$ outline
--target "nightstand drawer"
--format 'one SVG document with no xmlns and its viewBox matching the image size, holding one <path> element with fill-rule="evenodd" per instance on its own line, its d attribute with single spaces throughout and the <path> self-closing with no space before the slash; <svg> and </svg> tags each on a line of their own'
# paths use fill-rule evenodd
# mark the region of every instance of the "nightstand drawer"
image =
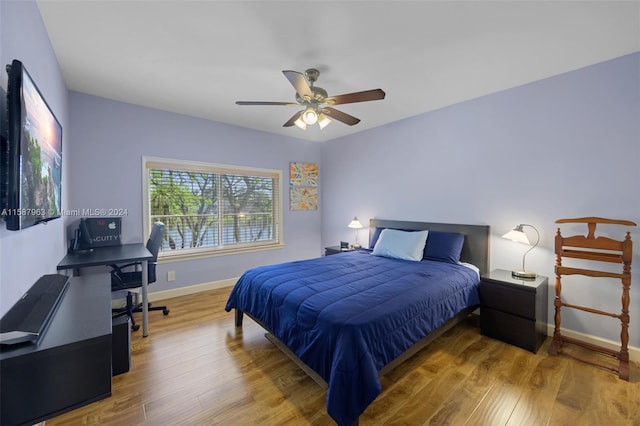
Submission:
<svg viewBox="0 0 640 426">
<path fill-rule="evenodd" d="M 488 308 L 482 306 L 480 319 L 482 334 L 508 343 L 530 351 L 536 353 L 546 336 L 537 330 L 535 321 L 530 320 L 519 317 Z"/>
<path fill-rule="evenodd" d="M 504 312 L 535 321 L 536 319 L 536 305 L 535 303 L 536 293 L 526 289 L 522 289 L 512 286 L 504 286 L 499 284 L 483 281 L 480 285 L 480 296 L 483 306 L 493 308 Z"/>
</svg>

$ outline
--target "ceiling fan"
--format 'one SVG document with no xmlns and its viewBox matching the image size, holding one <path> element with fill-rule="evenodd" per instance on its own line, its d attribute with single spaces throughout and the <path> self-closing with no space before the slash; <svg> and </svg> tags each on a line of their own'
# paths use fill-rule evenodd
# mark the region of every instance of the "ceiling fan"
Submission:
<svg viewBox="0 0 640 426">
<path fill-rule="evenodd" d="M 385 99 L 385 92 L 380 89 L 376 89 L 333 96 L 328 96 L 326 90 L 314 85 L 320 73 L 317 69 L 312 68 L 306 70 L 304 74 L 296 71 L 288 70 L 281 71 L 296 90 L 296 102 L 236 101 L 236 105 L 266 105 L 289 106 L 301 106 L 305 108 L 293 115 L 282 127 L 289 127 L 295 125 L 305 130 L 308 125 L 318 124 L 321 129 L 327 126 L 331 121 L 329 117 L 351 126 L 359 123 L 360 119 L 331 107 L 337 105 Z"/>
</svg>

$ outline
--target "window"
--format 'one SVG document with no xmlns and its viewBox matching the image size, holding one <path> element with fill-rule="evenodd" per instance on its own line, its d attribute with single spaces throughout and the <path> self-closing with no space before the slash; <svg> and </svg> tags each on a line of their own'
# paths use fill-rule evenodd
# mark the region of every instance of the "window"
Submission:
<svg viewBox="0 0 640 426">
<path fill-rule="evenodd" d="M 150 225 L 159 220 L 166 225 L 166 233 L 160 256 L 166 258 L 198 257 L 277 247 L 282 245 L 282 233 L 281 216 L 282 208 L 281 171 L 144 157 L 143 162 L 143 178 L 145 234 L 149 234 Z"/>
</svg>

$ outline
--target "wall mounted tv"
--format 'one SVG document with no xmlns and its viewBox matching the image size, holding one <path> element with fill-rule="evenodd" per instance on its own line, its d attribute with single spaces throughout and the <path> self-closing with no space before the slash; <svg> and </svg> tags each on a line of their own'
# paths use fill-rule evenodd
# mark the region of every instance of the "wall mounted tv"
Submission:
<svg viewBox="0 0 640 426">
<path fill-rule="evenodd" d="M 62 130 L 61 125 L 49 107 L 38 88 L 21 62 L 14 59 L 7 67 L 8 78 L 7 97 L 7 139 L 2 149 L 2 175 L 5 182 L 3 186 L 2 215 L 5 219 L 7 230 L 17 230 L 61 217 Z"/>
</svg>

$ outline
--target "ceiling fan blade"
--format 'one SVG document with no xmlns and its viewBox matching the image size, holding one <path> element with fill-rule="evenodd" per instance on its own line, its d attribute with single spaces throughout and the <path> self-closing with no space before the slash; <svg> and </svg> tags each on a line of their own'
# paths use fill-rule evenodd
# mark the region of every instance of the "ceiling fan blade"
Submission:
<svg viewBox="0 0 640 426">
<path fill-rule="evenodd" d="M 296 71 L 288 70 L 284 70 L 283 73 L 293 86 L 298 94 L 302 99 L 310 100 L 314 98 L 314 95 L 307 81 L 305 76 L 301 73 Z"/>
<path fill-rule="evenodd" d="M 283 126 L 284 127 L 290 127 L 294 125 L 296 120 L 301 116 L 304 111 L 299 111 L 290 118 Z"/>
<path fill-rule="evenodd" d="M 342 122 L 348 125 L 352 126 L 359 123 L 360 119 L 330 107 L 325 107 L 327 108 L 322 108 L 322 112 L 326 115 L 332 118 Z"/>
<path fill-rule="evenodd" d="M 326 98 L 325 103 L 332 105 L 338 105 L 343 104 L 360 102 L 377 100 L 381 100 L 385 98 L 385 92 L 380 89 L 374 89 L 370 90 L 345 94 L 330 97 Z"/>
<path fill-rule="evenodd" d="M 289 106 L 299 106 L 299 104 L 298 103 L 286 102 L 279 102 L 257 101 L 236 101 L 237 106 L 238 105 L 268 105 Z"/>
</svg>

